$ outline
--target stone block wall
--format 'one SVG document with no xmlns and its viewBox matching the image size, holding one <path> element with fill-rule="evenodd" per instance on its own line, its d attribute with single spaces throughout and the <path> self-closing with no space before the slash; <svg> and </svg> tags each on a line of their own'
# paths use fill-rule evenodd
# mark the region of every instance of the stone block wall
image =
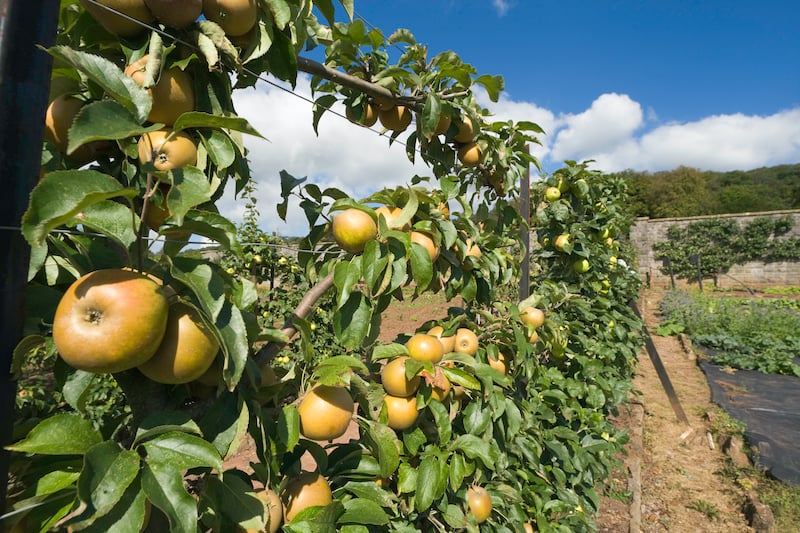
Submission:
<svg viewBox="0 0 800 533">
<path fill-rule="evenodd" d="M 653 243 L 667 240 L 667 229 L 673 225 L 686 226 L 695 221 L 710 218 L 726 218 L 733 219 L 742 227 L 757 218 L 768 217 L 791 217 L 793 221 L 792 229 L 784 237 L 800 237 L 800 210 L 786 210 L 754 213 L 659 219 L 639 218 L 631 228 L 630 239 L 637 252 L 639 274 L 644 282 L 654 288 L 668 288 L 671 282 L 669 275 L 661 272 L 663 262 L 654 258 Z M 719 277 L 719 286 L 725 288 L 756 288 L 772 286 L 800 285 L 800 262 L 762 262 L 758 261 L 732 267 L 728 273 Z M 677 286 L 687 286 L 687 281 L 675 279 Z M 691 280 L 688 284 L 697 286 L 697 280 Z M 710 280 L 704 280 L 704 285 L 714 283 Z"/>
</svg>

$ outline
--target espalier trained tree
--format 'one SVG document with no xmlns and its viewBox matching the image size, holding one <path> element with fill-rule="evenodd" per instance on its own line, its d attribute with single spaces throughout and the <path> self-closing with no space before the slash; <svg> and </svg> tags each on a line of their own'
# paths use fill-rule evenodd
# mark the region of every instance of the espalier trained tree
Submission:
<svg viewBox="0 0 800 533">
<path fill-rule="evenodd" d="M 479 73 L 452 51 L 433 56 L 404 29 L 387 36 L 354 18 L 353 1 L 312 0 L 63 0 L 57 45 L 47 51 L 55 58 L 40 179 L 23 220 L 23 233 L 32 247 L 27 334 L 15 353 L 14 372 L 33 366 L 50 376 L 60 403 L 43 410 L 29 403 L 15 426 L 10 501 L 2 522 L 25 531 L 340 531 L 571 531 L 590 528 L 599 504 L 598 486 L 607 476 L 624 438 L 606 419 L 628 392 L 639 326 L 624 305 L 637 291 L 635 275 L 615 262 L 628 254 L 612 239 L 626 228 L 621 184 L 573 163 L 534 191 L 536 223 L 542 236 L 530 298 L 515 304 L 522 220 L 517 208 L 519 177 L 536 161 L 525 148 L 542 130 L 531 122 L 495 122 L 473 95 L 477 85 L 496 101 L 503 79 Z M 355 127 L 381 124 L 389 143 L 403 142 L 409 159 L 425 161 L 431 175 L 411 177 L 407 185 L 358 200 L 281 172 L 281 200 L 274 206 L 283 218 L 294 196 L 310 224 L 296 258 L 272 252 L 256 225 L 251 178 L 243 135 L 260 135 L 234 108 L 231 93 L 269 75 L 294 84 L 299 70 L 311 74 L 315 97 L 313 127 L 342 103 Z M 467 307 L 427 321 L 392 343 L 377 343 L 382 313 L 396 299 L 428 291 L 461 298 Z M 229 181 L 248 203 L 248 219 L 239 229 L 215 207 Z M 305 291 L 302 296 L 274 287 L 266 304 L 256 285 L 268 271 Z M 254 442 L 255 458 L 248 471 L 227 466 L 246 437 Z M 215 242 L 223 259 L 209 259 L 186 246 L 192 234 Z M 324 64 L 302 57 L 301 50 L 324 46 Z M 318 320 L 335 339 L 323 345 L 313 340 Z M 148 236 L 164 236 L 163 250 L 153 252 Z M 100 398 L 111 398 L 113 409 L 102 410 Z M 358 437 L 337 440 L 350 426 Z"/>
</svg>

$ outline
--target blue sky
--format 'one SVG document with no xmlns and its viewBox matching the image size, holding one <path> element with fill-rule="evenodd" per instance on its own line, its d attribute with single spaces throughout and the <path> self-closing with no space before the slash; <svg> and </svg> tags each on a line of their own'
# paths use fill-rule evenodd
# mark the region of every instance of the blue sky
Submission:
<svg viewBox="0 0 800 533">
<path fill-rule="evenodd" d="M 428 43 L 432 53 L 453 49 L 481 72 L 503 75 L 511 98 L 529 100 L 556 112 L 574 113 L 586 109 L 598 95 L 611 92 L 627 94 L 665 121 L 687 121 L 710 115 L 736 113 L 765 114 L 800 105 L 800 1 L 767 1 L 583 0 L 456 0 L 369 0 L 356 3 L 357 14 L 388 33 L 397 27 L 408 27 L 420 42 Z"/>
<path fill-rule="evenodd" d="M 559 0 L 355 0 L 356 14 L 388 34 L 399 28 L 408 28 L 433 54 L 452 49 L 481 73 L 504 76 L 506 90 L 495 104 L 479 93 L 478 100 L 500 120 L 532 120 L 544 128 L 543 145 L 532 148 L 547 174 L 562 166 L 564 160 L 593 160 L 592 167 L 609 173 L 627 169 L 654 172 L 684 165 L 704 170 L 729 171 L 800 162 L 800 1 Z M 279 222 L 272 207 L 281 169 L 324 187 L 336 187 L 359 199 L 381 188 L 406 185 L 414 174 L 430 175 L 425 167 L 408 163 L 401 142 L 390 147 L 386 139 L 331 114 L 322 117 L 318 136 L 313 133 L 311 106 L 305 101 L 263 82 L 255 88 L 233 93 L 236 106 L 271 142 L 246 139 L 254 174 L 257 180 L 264 229 L 290 235 L 303 234 L 304 219 L 299 211 L 290 209 L 290 223 Z M 231 199 L 222 205 L 222 212 L 237 221 L 242 215 L 242 203 Z M 294 92 L 310 98 L 308 78 L 300 75 Z"/>
</svg>

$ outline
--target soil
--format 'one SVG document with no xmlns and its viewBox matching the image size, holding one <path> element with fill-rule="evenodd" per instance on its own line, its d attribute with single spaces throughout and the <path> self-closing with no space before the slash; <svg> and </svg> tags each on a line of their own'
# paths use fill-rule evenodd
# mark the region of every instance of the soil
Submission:
<svg viewBox="0 0 800 533">
<path fill-rule="evenodd" d="M 731 479 L 720 475 L 728 460 L 717 443 L 709 440 L 709 414 L 715 411 L 705 377 L 693 358 L 675 337 L 660 337 L 654 334 L 658 321 L 657 308 L 664 291 L 651 290 L 643 293 L 639 305 L 649 331 L 688 421 L 688 426 L 679 422 L 647 352 L 642 350 L 634 383 L 635 393 L 630 404 L 622 408 L 615 420 L 617 427 L 626 428 L 631 437 L 624 454 L 619 458 L 622 465 L 607 481 L 597 520 L 598 531 L 612 533 L 652 533 L 666 531 L 714 533 L 753 532 L 742 511 L 746 496 L 745 491 Z M 424 295 L 419 299 L 394 306 L 383 317 L 380 340 L 390 343 L 400 335 L 412 333 L 426 320 L 446 317 L 448 308 L 461 302 L 443 302 L 440 298 Z M 245 441 L 239 453 L 226 464 L 246 469 L 254 449 Z M 342 438 L 357 437 L 357 427 L 353 426 Z"/>
<path fill-rule="evenodd" d="M 634 383 L 637 394 L 630 406 L 621 413 L 616 423 L 629 429 L 632 437 L 627 446 L 629 454 L 622 459 L 628 471 L 617 472 L 609 484 L 613 487 L 628 486 L 625 502 L 605 496 L 598 518 L 598 530 L 608 532 L 654 532 L 669 531 L 692 532 L 753 532 L 742 511 L 746 496 L 745 491 L 731 479 L 720 475 L 728 459 L 708 432 L 709 414 L 715 412 L 707 382 L 691 353 L 687 352 L 676 337 L 661 337 L 654 334 L 658 321 L 657 310 L 663 291 L 647 291 L 642 294 L 639 306 L 654 344 L 689 423 L 689 427 L 680 423 L 647 352 L 642 350 Z M 637 467 L 640 478 L 636 479 Z"/>
</svg>

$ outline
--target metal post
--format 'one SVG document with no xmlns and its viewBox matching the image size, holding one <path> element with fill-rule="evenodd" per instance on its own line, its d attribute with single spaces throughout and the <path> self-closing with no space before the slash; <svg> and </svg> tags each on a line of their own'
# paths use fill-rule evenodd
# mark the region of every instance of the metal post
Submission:
<svg viewBox="0 0 800 533">
<path fill-rule="evenodd" d="M 526 173 L 521 177 L 520 206 L 521 214 L 525 223 L 521 230 L 521 238 L 524 249 L 524 255 L 520 277 L 519 300 L 525 300 L 530 294 L 530 190 L 530 164 L 528 164 Z M 529 153 L 529 145 L 525 145 L 525 150 Z"/>
<path fill-rule="evenodd" d="M 54 45 L 60 4 L 59 0 L 0 0 L 0 125 L 0 183 L 3 193 L 0 197 L 0 280 L 2 286 L 2 313 L 0 321 L 0 423 L 0 514 L 5 508 L 10 457 L 3 447 L 11 442 L 16 385 L 12 380 L 10 372 L 14 347 L 21 338 L 24 318 L 24 303 L 30 250 L 18 229 L 22 215 L 27 206 L 30 192 L 37 180 L 39 172 L 45 110 L 48 103 L 52 58 L 44 52 L 37 49 L 36 45 L 50 46 Z"/>
</svg>

